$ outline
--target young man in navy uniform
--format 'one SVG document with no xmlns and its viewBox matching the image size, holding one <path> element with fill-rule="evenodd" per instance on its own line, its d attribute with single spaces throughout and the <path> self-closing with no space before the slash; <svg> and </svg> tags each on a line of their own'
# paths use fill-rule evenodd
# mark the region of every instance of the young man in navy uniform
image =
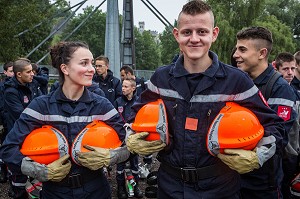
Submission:
<svg viewBox="0 0 300 199">
<path fill-rule="evenodd" d="M 133 107 L 136 113 L 145 103 L 154 101 L 161 97 L 165 105 L 167 114 L 170 143 L 167 147 L 163 140 L 153 141 L 145 141 L 148 132 L 129 135 L 126 143 L 129 151 L 144 155 L 150 154 L 159 151 L 160 167 L 158 173 L 158 199 L 171 198 L 180 199 L 184 198 L 229 199 L 235 199 L 240 198 L 240 174 L 252 171 L 259 168 L 277 152 L 281 151 L 282 143 L 282 134 L 284 130 L 281 124 L 282 120 L 264 103 L 263 98 L 259 95 L 259 91 L 247 74 L 236 68 L 227 65 L 219 61 L 217 55 L 209 49 L 216 40 L 220 29 L 215 26 L 214 16 L 210 6 L 201 0 L 193 0 L 184 5 L 178 17 L 177 27 L 173 28 L 173 34 L 181 49 L 182 54 L 175 63 L 157 69 L 147 84 L 148 88 Z M 219 154 L 218 157 L 210 155 L 206 146 L 206 137 L 210 125 L 221 109 L 225 106 L 226 102 L 234 102 L 252 111 L 264 127 L 264 136 L 254 150 L 232 149 L 225 149 L 225 154 Z"/>
</svg>

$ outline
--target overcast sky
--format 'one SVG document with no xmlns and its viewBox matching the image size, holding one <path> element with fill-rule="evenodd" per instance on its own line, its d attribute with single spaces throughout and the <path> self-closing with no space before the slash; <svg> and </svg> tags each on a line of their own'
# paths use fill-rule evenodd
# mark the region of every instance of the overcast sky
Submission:
<svg viewBox="0 0 300 199">
<path fill-rule="evenodd" d="M 133 0 L 133 4 L 134 14 L 133 12 L 134 20 L 134 25 L 138 27 L 138 22 L 143 21 L 145 22 L 145 29 L 148 30 L 155 30 L 161 33 L 164 29 L 164 24 L 158 19 L 156 17 L 144 4 L 141 0 Z M 181 10 L 183 5 L 188 1 L 186 0 L 149 0 L 154 7 L 173 25 L 175 19 L 177 19 L 178 15 Z M 87 0 L 87 2 L 81 7 L 84 8 L 88 6 L 88 5 L 92 5 L 95 7 L 99 5 L 103 0 Z M 122 14 L 123 8 L 123 0 L 119 0 L 119 10 L 120 14 Z M 72 7 L 83 0 L 69 0 Z M 106 12 L 107 4 L 105 3 L 99 8 L 104 12 Z"/>
</svg>

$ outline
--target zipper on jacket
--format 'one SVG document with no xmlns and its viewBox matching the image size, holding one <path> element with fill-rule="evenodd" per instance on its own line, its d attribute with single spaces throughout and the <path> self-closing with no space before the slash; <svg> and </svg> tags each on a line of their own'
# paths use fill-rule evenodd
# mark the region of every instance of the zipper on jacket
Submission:
<svg viewBox="0 0 300 199">
<path fill-rule="evenodd" d="M 210 116 L 212 111 L 210 108 L 207 113 L 207 130 L 208 130 L 210 126 L 209 119 L 210 121 Z"/>
<path fill-rule="evenodd" d="M 173 107 L 174 111 L 173 120 L 177 119 L 176 118 L 177 110 L 177 106 L 179 105 L 175 104 Z"/>
</svg>

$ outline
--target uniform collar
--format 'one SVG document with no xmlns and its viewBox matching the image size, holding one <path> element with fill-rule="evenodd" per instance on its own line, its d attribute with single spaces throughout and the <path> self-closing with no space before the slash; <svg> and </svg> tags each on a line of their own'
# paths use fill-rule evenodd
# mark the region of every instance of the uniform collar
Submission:
<svg viewBox="0 0 300 199">
<path fill-rule="evenodd" d="M 59 86 L 58 89 L 56 89 L 50 99 L 50 102 L 54 103 L 55 102 L 74 102 L 74 101 L 67 98 L 64 94 L 62 90 L 62 86 Z M 82 96 L 76 101 L 79 102 L 88 103 L 93 101 L 93 99 L 91 95 L 91 92 L 88 92 L 87 88 L 85 86 Z"/>
<path fill-rule="evenodd" d="M 265 84 L 269 78 L 271 74 L 271 73 L 274 69 L 272 65 L 270 64 L 269 64 L 265 71 L 258 76 L 258 77 L 253 80 L 253 81 L 255 85 Z"/>
<path fill-rule="evenodd" d="M 292 81 L 292 84 L 295 84 L 300 86 L 300 80 L 295 76 Z"/>
<path fill-rule="evenodd" d="M 208 67 L 206 71 L 202 73 L 205 76 L 212 77 L 216 76 L 217 77 L 223 77 L 224 75 L 224 70 L 218 70 L 219 68 L 219 62 L 218 57 L 214 52 L 210 51 L 209 52 L 209 56 L 212 60 L 212 62 L 211 66 Z M 170 73 L 174 75 L 175 78 L 189 75 L 189 72 L 184 68 L 183 64 L 184 58 L 182 54 L 175 63 L 170 72 Z"/>
</svg>

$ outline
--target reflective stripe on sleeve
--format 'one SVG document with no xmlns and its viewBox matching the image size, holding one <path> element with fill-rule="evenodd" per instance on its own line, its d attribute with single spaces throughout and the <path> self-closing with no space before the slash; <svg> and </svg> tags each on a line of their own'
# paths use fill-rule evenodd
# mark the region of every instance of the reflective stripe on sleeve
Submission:
<svg viewBox="0 0 300 199">
<path fill-rule="evenodd" d="M 205 95 L 196 95 L 191 98 L 190 102 L 211 102 L 230 101 L 240 101 L 249 98 L 253 96 L 258 92 L 258 88 L 254 85 L 253 87 L 245 91 L 246 92 L 239 93 L 232 95 L 221 94 Z M 176 91 L 169 89 L 165 89 L 156 87 L 150 80 L 148 84 L 148 89 L 155 93 L 156 93 L 162 96 L 175 98 L 178 99 L 183 99 L 183 97 Z"/>
<path fill-rule="evenodd" d="M 109 119 L 118 114 L 118 113 L 116 109 L 112 109 L 112 110 L 103 115 L 99 115 L 83 116 L 76 116 L 66 117 L 59 115 L 44 115 L 30 108 L 26 108 L 23 112 L 23 113 L 28 115 L 38 120 L 43 121 L 47 121 L 52 122 L 56 121 L 69 123 L 82 122 L 91 122 L 95 120 L 100 120 L 105 121 Z"/>
<path fill-rule="evenodd" d="M 281 105 L 293 107 L 294 106 L 294 102 L 290 100 L 282 98 L 269 98 L 268 100 L 268 104 L 271 105 Z"/>
</svg>

